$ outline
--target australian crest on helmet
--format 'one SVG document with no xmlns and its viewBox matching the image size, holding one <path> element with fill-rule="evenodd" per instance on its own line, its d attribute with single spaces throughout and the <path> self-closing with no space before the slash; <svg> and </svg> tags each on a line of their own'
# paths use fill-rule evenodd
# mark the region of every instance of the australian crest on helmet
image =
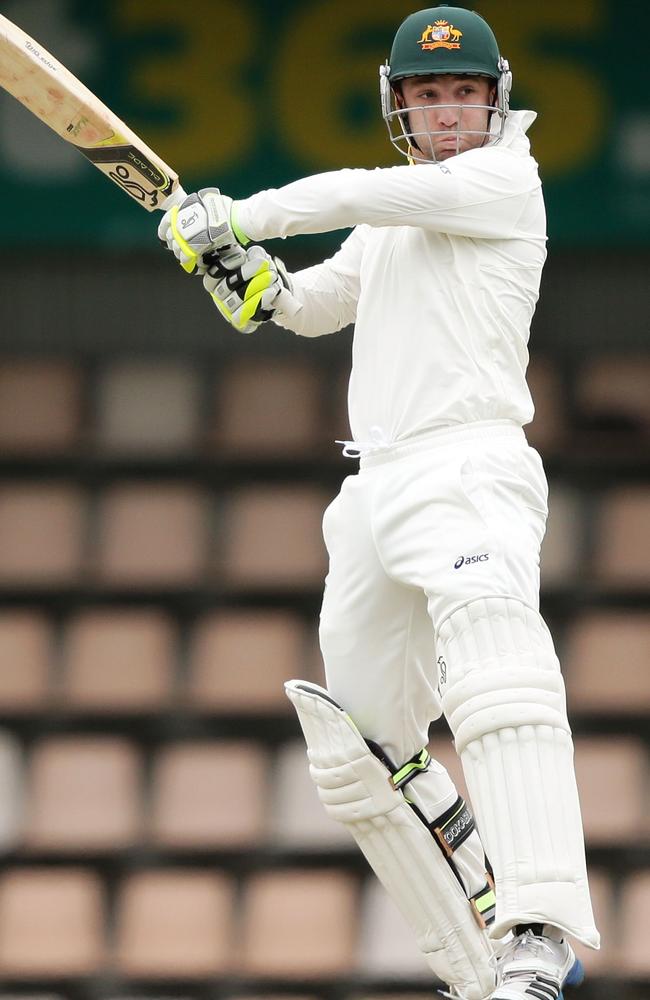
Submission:
<svg viewBox="0 0 650 1000">
<path fill-rule="evenodd" d="M 436 20 L 434 24 L 430 24 L 425 28 L 419 41 L 423 50 L 432 50 L 438 48 L 455 49 L 459 49 L 461 46 L 462 31 L 446 20 Z"/>
</svg>

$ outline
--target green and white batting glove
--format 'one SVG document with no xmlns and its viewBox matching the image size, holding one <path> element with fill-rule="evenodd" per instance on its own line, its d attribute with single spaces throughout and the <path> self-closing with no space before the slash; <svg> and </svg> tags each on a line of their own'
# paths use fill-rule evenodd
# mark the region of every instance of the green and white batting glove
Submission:
<svg viewBox="0 0 650 1000">
<path fill-rule="evenodd" d="M 283 262 L 276 257 L 271 257 L 260 245 L 255 245 L 246 250 L 238 247 L 229 252 L 219 254 L 211 264 L 203 279 L 203 283 L 223 317 L 238 331 L 247 334 L 253 333 L 260 324 L 271 319 L 278 305 L 278 298 L 284 290 L 291 292 L 291 282 Z"/>
<path fill-rule="evenodd" d="M 205 273 L 210 262 L 203 259 L 207 255 L 233 247 L 244 246 L 251 241 L 237 227 L 232 218 L 233 199 L 221 194 L 218 188 L 205 188 L 188 196 L 179 206 L 175 206 L 166 212 L 158 228 L 158 237 L 176 257 L 186 272 Z"/>
</svg>

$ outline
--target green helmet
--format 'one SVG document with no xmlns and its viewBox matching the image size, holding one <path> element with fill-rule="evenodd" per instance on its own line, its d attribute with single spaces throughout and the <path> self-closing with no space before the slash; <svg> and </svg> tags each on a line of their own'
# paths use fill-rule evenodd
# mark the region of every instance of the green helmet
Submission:
<svg viewBox="0 0 650 1000">
<path fill-rule="evenodd" d="M 380 70 L 382 114 L 387 124 L 391 141 L 403 153 L 409 156 L 419 148 L 417 139 L 410 131 L 407 111 L 396 97 L 396 84 L 408 77 L 447 74 L 462 76 L 477 75 L 497 81 L 497 92 L 494 106 L 490 106 L 490 127 L 485 131 L 486 142 L 498 142 L 502 135 L 509 108 L 509 96 L 512 80 L 508 62 L 500 54 L 495 36 L 487 22 L 476 12 L 462 8 L 442 5 L 418 11 L 408 16 L 399 27 L 394 39 L 389 60 Z"/>
<path fill-rule="evenodd" d="M 390 68 L 389 79 L 391 83 L 408 76 L 439 74 L 476 74 L 498 79 L 501 74 L 499 50 L 495 36 L 487 22 L 476 12 L 457 7 L 440 6 L 416 12 L 407 17 L 400 26 L 393 41 L 389 62 Z"/>
</svg>

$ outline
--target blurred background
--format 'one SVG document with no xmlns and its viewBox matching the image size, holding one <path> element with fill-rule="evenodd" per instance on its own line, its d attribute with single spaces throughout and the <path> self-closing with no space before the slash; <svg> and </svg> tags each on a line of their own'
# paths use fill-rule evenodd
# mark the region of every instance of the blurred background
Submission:
<svg viewBox="0 0 650 1000">
<path fill-rule="evenodd" d="M 9 97 L 0 92 L 1 285 L 0 308 L 0 991 L 9 996 L 103 1000 L 146 997 L 360 1000 L 431 996 L 431 979 L 402 923 L 345 833 L 326 820 L 308 780 L 302 741 L 281 685 L 289 677 L 323 678 L 315 631 L 325 565 L 319 519 L 343 477 L 357 468 L 332 442 L 349 435 L 344 401 L 352 331 L 310 343 L 270 327 L 247 339 L 226 328 L 196 279 L 187 278 L 156 243 L 156 222 Z M 543 5 L 487 0 L 476 8 L 489 20 L 514 71 L 514 107 L 534 107 L 540 115 L 530 134 L 545 186 L 549 219 L 549 255 L 531 341 L 530 381 L 538 412 L 528 435 L 544 459 L 551 484 L 551 513 L 543 560 L 543 610 L 555 637 L 566 676 L 595 905 L 603 949 L 583 956 L 591 970 L 583 1000 L 650 998 L 649 699 L 650 695 L 650 363 L 648 352 L 648 265 L 650 261 L 650 114 L 646 71 L 650 8 L 639 0 L 548 0 Z M 379 110 L 377 71 L 399 22 L 419 5 L 401 0 L 232 0 L 12 0 L 0 9 L 54 53 L 179 172 L 186 190 L 213 183 L 237 197 L 323 169 L 395 163 Z M 345 233 L 274 245 L 293 270 L 334 252 Z M 441 722 L 431 732 L 431 749 L 463 784 L 448 732 Z"/>
</svg>

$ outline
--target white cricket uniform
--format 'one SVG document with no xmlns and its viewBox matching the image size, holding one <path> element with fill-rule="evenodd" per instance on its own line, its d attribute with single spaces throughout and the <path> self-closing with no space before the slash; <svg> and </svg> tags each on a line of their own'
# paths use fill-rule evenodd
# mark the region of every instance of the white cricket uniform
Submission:
<svg viewBox="0 0 650 1000">
<path fill-rule="evenodd" d="M 512 112 L 501 144 L 468 151 L 438 164 L 330 172 L 302 179 L 278 190 L 264 191 L 236 204 L 237 223 L 254 240 L 356 227 L 331 259 L 293 275 L 294 295 L 302 305 L 296 315 L 275 314 L 277 323 L 309 337 L 332 333 L 354 322 L 353 363 L 349 389 L 350 426 L 362 457 L 360 474 L 349 477 L 323 520 L 330 565 L 321 619 L 321 639 L 329 688 L 369 738 L 381 743 L 398 760 L 405 760 L 426 742 L 428 722 L 440 714 L 432 630 L 450 608 L 476 594 L 515 594 L 537 607 L 539 587 L 539 548 L 544 532 L 547 488 L 539 456 L 527 446 L 521 426 L 533 418 L 533 406 L 525 379 L 528 336 L 546 253 L 545 214 L 540 181 L 525 131 L 536 116 L 531 112 Z"/>
<path fill-rule="evenodd" d="M 562 683 L 551 640 L 539 615 L 539 554 L 547 517 L 547 484 L 539 455 L 528 445 L 522 428 L 534 414 L 525 378 L 528 336 L 546 253 L 545 211 L 538 172 L 525 132 L 536 116 L 528 111 L 510 113 L 501 143 L 467 151 L 438 164 L 330 172 L 257 194 L 236 204 L 237 224 L 254 240 L 355 227 L 332 259 L 292 275 L 298 311 L 276 312 L 277 323 L 307 337 L 329 334 L 354 322 L 353 363 L 349 389 L 349 417 L 361 471 L 345 479 L 340 493 L 325 513 L 323 530 L 330 561 L 321 615 L 320 638 L 330 694 L 348 711 L 365 737 L 378 743 L 400 765 L 427 743 L 429 723 L 456 702 L 461 683 L 481 685 L 479 664 L 489 687 L 479 696 L 505 707 L 491 710 L 497 735 L 520 683 L 526 692 L 525 653 L 511 695 L 499 693 L 500 674 L 491 675 L 489 657 L 522 635 L 520 621 L 531 615 L 530 637 L 545 673 L 536 674 L 534 702 L 545 705 L 544 678 L 552 677 L 566 797 L 567 843 L 530 828 L 531 850 L 502 853 L 518 808 L 531 816 L 548 815 L 553 805 L 535 785 L 529 803 L 485 799 L 486 788 L 506 765 L 496 764 L 493 777 L 476 782 L 470 754 L 486 757 L 479 740 L 460 754 L 497 877 L 497 934 L 525 919 L 554 922 L 594 947 L 598 940 L 589 903 L 580 817 L 572 769 Z M 413 779 L 408 791 L 429 821 L 450 805 L 455 791 L 443 796 L 431 775 Z M 462 682 L 463 657 L 448 666 L 440 652 L 463 627 L 465 609 L 477 623 L 466 655 L 472 676 Z M 521 734 L 541 709 L 522 702 Z M 481 608 L 506 609 L 481 624 Z M 466 711 L 481 704 L 471 695 Z"/>
</svg>

